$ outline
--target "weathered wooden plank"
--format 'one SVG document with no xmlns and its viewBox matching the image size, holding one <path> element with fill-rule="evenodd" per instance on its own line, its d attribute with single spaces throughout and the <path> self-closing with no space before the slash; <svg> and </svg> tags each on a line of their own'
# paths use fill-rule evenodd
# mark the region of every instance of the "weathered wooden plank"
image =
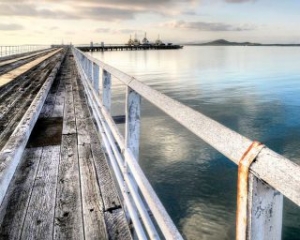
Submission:
<svg viewBox="0 0 300 240">
<path fill-rule="evenodd" d="M 18 167 L 10 185 L 9 190 L 1 206 L 0 214 L 1 218 L 0 239 L 19 239 L 21 234 L 22 227 L 25 217 L 26 212 L 33 186 L 42 152 L 42 148 L 33 148 L 29 149 L 25 149 L 19 167 Z"/>
<path fill-rule="evenodd" d="M 83 145 L 78 145 L 79 156 L 80 174 L 81 184 L 82 200 L 83 214 L 85 239 L 107 239 L 107 235 L 106 228 L 104 220 L 103 205 L 96 176 L 92 155 L 90 144 L 85 144 Z"/>
<path fill-rule="evenodd" d="M 40 114 L 39 118 L 43 118 L 50 117 L 52 115 L 55 103 L 56 91 L 57 93 L 58 85 L 59 85 L 58 78 L 56 77 L 52 85 L 48 95 L 46 99 Z"/>
<path fill-rule="evenodd" d="M 82 208 L 81 201 L 80 181 L 78 160 L 77 143 L 77 134 L 71 134 L 62 136 L 61 155 L 61 159 L 59 167 L 57 190 L 56 198 L 55 217 L 54 235 L 54 239 L 84 239 L 83 230 Z"/>
<path fill-rule="evenodd" d="M 266 183 L 263 182 L 252 174 L 250 174 L 249 181 L 250 181 L 249 190 L 249 215 L 248 219 L 249 223 L 248 231 L 248 235 L 247 239 L 259 240 L 262 239 L 277 239 L 281 239 L 282 222 L 283 200 L 283 196 L 281 193 L 274 189 Z"/>
<path fill-rule="evenodd" d="M 102 199 L 104 204 L 104 211 L 107 211 L 111 209 L 118 208 L 121 206 L 120 202 L 112 176 L 104 153 L 99 143 L 92 141 L 91 145 L 94 161 L 99 187 L 100 185 Z"/>
<path fill-rule="evenodd" d="M 51 116 L 52 113 L 54 108 L 55 102 L 55 93 L 52 93 L 50 92 L 47 97 L 45 101 L 45 104 L 44 104 L 40 114 L 39 117 L 40 118 L 45 118 L 49 116 Z"/>
<path fill-rule="evenodd" d="M 65 88 L 63 78 L 64 75 L 63 72 L 61 76 L 59 76 L 59 84 L 55 99 L 55 105 L 53 111 L 52 117 L 63 117 L 64 110 L 65 98 Z"/>
<path fill-rule="evenodd" d="M 124 215 L 124 211 L 121 209 L 116 209 L 114 210 L 105 212 L 105 220 L 106 222 L 109 239 L 120 239 L 124 240 L 128 239 L 132 239 L 131 236 L 129 226 Z"/>
<path fill-rule="evenodd" d="M 78 144 L 91 144 L 91 133 L 89 131 L 89 126 L 87 125 L 91 124 L 91 120 L 92 121 L 90 118 L 85 118 L 87 119 L 76 119 L 77 130 L 78 136 Z"/>
<path fill-rule="evenodd" d="M 68 77 L 67 77 L 63 80 L 65 80 L 65 92 L 66 90 L 65 97 L 64 115 L 63 126 L 63 134 L 72 134 L 76 133 L 75 113 L 74 106 L 73 93 L 73 89 L 71 81 L 72 80 Z"/>
<path fill-rule="evenodd" d="M 82 97 L 80 95 L 79 91 L 75 91 L 74 93 L 74 97 L 75 113 L 77 119 L 84 119 L 88 117 L 89 117 L 88 111 L 88 107 L 87 103 L 82 101 Z"/>
<path fill-rule="evenodd" d="M 33 189 L 31 197 L 25 219 L 21 239 L 52 239 L 53 229 L 54 216 L 56 193 L 57 179 L 58 171 L 58 167 L 60 159 L 60 146 L 53 146 L 49 147 L 44 147 Z"/>
</svg>

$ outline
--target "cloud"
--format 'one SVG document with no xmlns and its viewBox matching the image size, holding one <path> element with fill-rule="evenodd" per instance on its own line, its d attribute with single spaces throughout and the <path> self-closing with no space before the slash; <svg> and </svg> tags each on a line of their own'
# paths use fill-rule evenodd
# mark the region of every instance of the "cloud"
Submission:
<svg viewBox="0 0 300 240">
<path fill-rule="evenodd" d="M 17 24 L 1 24 L 0 22 L 0 30 L 3 31 L 12 31 L 21 30 L 25 28 L 21 25 Z"/>
<path fill-rule="evenodd" d="M 133 19 L 134 17 L 134 13 L 138 12 L 140 11 L 134 11 L 126 9 L 122 9 L 105 7 L 82 7 L 80 10 L 80 14 L 82 18 L 90 18 L 100 20 L 109 21 L 114 20 L 118 20 Z"/>
<path fill-rule="evenodd" d="M 63 19 L 77 19 L 78 17 L 74 14 L 63 11 L 57 10 L 50 10 L 45 8 L 39 9 L 38 8 L 35 4 L 26 3 L 22 4 L 17 3 L 13 2 L 15 3 L 1 4 L 0 5 L 0 15 L 3 16 L 12 16 L 33 17 L 37 17 L 39 16 L 44 18 Z"/>
<path fill-rule="evenodd" d="M 194 22 L 186 22 L 182 20 L 180 21 L 175 21 L 167 23 L 164 23 L 162 26 L 174 28 L 188 29 L 192 29 L 200 31 L 245 31 L 254 30 L 255 28 L 254 26 L 246 25 L 236 26 L 228 24 L 220 23 L 215 23 L 198 21 Z"/>
<path fill-rule="evenodd" d="M 102 28 L 96 28 L 94 32 L 98 33 L 102 33 L 119 34 L 132 34 L 132 35 L 136 33 L 143 33 L 144 35 L 144 31 L 140 30 L 132 29 L 118 29 Z"/>
<path fill-rule="evenodd" d="M 52 26 L 54 27 L 48 27 L 48 30 L 53 31 L 53 30 L 57 30 L 60 29 L 56 26 Z"/>
<path fill-rule="evenodd" d="M 189 11 L 193 10 L 188 7 L 182 8 L 182 4 L 189 7 L 191 3 L 196 2 L 195 0 L 126 0 L 88 0 L 84 1 L 62 0 L 58 2 L 57 0 L 46 0 L 38 2 L 31 0 L 18 0 L 12 1 L 4 0 L 0 0 L 0 16 L 16 16 L 37 17 L 50 19 L 91 19 L 105 21 L 113 21 L 134 19 L 137 14 L 153 13 L 163 15 L 170 15 L 179 14 L 183 11 Z"/>
<path fill-rule="evenodd" d="M 70 8 L 66 11 L 65 10 L 51 9 L 44 7 L 38 6 L 37 4 L 25 3 L 13 3 L 9 4 L 0 4 L 0 16 L 8 16 L 31 17 L 37 17 L 51 19 L 90 19 L 106 21 L 112 21 L 129 19 L 133 19 L 135 13 L 142 12 L 139 10 L 135 10 L 114 8 L 98 6 L 82 6 L 74 9 Z"/>
<path fill-rule="evenodd" d="M 94 31 L 97 33 L 107 33 L 111 32 L 111 29 L 109 28 L 98 28 Z"/>
</svg>

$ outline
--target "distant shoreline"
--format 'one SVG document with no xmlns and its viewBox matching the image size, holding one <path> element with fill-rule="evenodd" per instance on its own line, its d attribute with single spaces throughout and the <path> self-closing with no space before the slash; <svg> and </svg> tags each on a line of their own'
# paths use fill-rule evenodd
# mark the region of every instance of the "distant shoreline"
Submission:
<svg viewBox="0 0 300 240">
<path fill-rule="evenodd" d="M 226 40 L 222 39 L 218 39 L 220 40 L 217 40 L 205 43 L 186 43 L 181 45 L 188 46 L 269 46 L 286 47 L 300 47 L 300 44 L 263 44 L 259 43 L 243 42 L 230 42 Z"/>
</svg>

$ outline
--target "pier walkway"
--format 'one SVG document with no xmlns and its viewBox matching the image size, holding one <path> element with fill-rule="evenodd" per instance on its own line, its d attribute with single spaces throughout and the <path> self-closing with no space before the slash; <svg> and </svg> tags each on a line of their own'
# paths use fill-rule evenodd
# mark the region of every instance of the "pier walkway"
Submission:
<svg viewBox="0 0 300 240">
<path fill-rule="evenodd" d="M 283 207 L 283 195 L 300 207 L 300 166 L 273 151 L 263 144 L 251 140 L 144 84 L 133 77 L 110 66 L 71 46 L 62 48 L 55 48 L 22 55 L 0 58 L 0 239 L 171 239 L 182 239 L 181 235 L 159 199 L 139 165 L 139 139 L 141 119 L 141 98 L 145 99 L 220 152 L 231 161 L 238 165 L 236 239 L 240 240 L 253 239 L 281 239 Z M 111 99 L 112 76 L 125 85 L 125 134 L 121 134 L 111 113 Z"/>
<path fill-rule="evenodd" d="M 60 53 L 60 59 L 64 59 L 54 80 L 30 137 L 28 141 L 1 205 L 0 214 L 0 239 L 131 239 L 130 230 L 113 181 L 109 171 L 109 167 L 89 111 L 80 77 L 77 71 L 71 50 Z M 54 68 L 53 63 L 47 67 L 48 71 Z M 1 148 L 11 136 L 2 141 Z M 22 105 L 17 105 L 15 109 L 26 108 Z M 7 105 L 1 101 L 2 110 Z M 5 145 L 6 151 L 14 150 Z M 21 85 L 20 78 L 17 85 Z M 16 126 L 9 127 L 13 130 Z M 28 77 L 29 81 L 34 79 Z M 8 127 L 3 126 L 3 130 Z"/>
</svg>

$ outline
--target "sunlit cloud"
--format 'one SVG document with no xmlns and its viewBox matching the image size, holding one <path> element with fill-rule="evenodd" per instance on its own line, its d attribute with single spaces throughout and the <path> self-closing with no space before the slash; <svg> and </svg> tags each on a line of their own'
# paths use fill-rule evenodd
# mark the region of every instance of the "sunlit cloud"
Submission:
<svg viewBox="0 0 300 240">
<path fill-rule="evenodd" d="M 256 29 L 256 26 L 246 25 L 237 26 L 223 23 L 211 22 L 196 21 L 194 22 L 188 22 L 181 20 L 179 21 L 174 21 L 165 23 L 160 26 L 165 27 L 166 27 L 182 29 L 192 29 L 200 31 L 247 31 Z"/>
<path fill-rule="evenodd" d="M 8 1 L 0 0 L 0 12 L 1 16 L 16 16 L 37 17 L 59 19 L 89 19 L 105 21 L 120 20 L 127 20 L 134 19 L 136 14 L 153 13 L 151 14 L 170 15 L 178 14 L 183 10 L 178 4 L 183 3 L 187 4 L 195 1 L 192 0 L 187 1 L 179 0 L 157 0 L 153 1 L 149 0 L 144 1 L 134 0 L 126 0 L 124 1 L 120 0 L 110 1 L 106 0 L 102 1 L 91 0 L 85 1 L 78 1 L 64 0 L 62 1 L 46 0 L 37 4 L 36 1 L 28 0 Z"/>
<path fill-rule="evenodd" d="M 25 28 L 21 25 L 17 24 L 1 24 L 0 22 L 0 31 L 12 31 L 21 30 Z"/>
<path fill-rule="evenodd" d="M 143 30 L 129 29 L 118 29 L 102 28 L 99 28 L 95 29 L 95 32 L 98 33 L 102 33 L 119 34 L 139 34 L 143 33 L 144 35 L 144 31 Z"/>
<path fill-rule="evenodd" d="M 39 17 L 43 18 L 62 19 L 78 19 L 78 16 L 74 13 L 62 11 L 55 9 L 40 8 L 35 4 L 25 3 L 19 4 L 21 3 L 10 3 L 6 4 L 0 4 L 0 14 L 2 17 L 5 16 L 26 17 L 34 18 Z"/>
</svg>

